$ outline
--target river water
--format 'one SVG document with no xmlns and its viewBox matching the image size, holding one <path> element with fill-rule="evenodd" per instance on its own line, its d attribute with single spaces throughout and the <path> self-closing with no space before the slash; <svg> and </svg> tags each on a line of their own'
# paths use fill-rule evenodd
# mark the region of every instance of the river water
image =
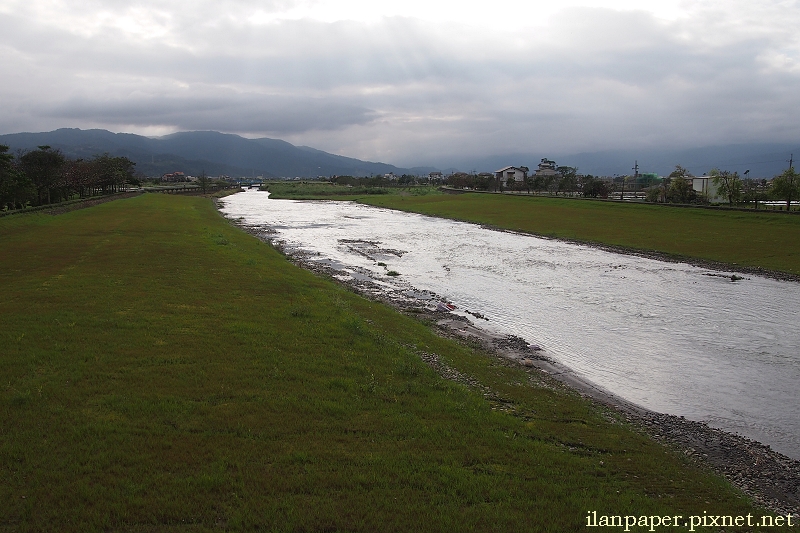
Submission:
<svg viewBox="0 0 800 533">
<path fill-rule="evenodd" d="M 247 224 L 270 228 L 289 251 L 302 252 L 339 270 L 342 277 L 370 277 L 383 286 L 425 298 L 430 293 L 489 319 L 473 321 L 481 327 L 518 336 L 541 346 L 550 357 L 611 392 L 651 410 L 682 416 L 758 440 L 795 459 L 800 459 L 800 328 L 797 311 L 800 307 L 800 284 L 748 275 L 734 283 L 727 274 L 693 266 L 607 252 L 596 248 L 483 228 L 477 225 L 343 202 L 307 202 L 269 199 L 268 193 L 251 191 L 223 198 L 222 212 Z M 400 276 L 386 275 L 392 269 Z"/>
</svg>

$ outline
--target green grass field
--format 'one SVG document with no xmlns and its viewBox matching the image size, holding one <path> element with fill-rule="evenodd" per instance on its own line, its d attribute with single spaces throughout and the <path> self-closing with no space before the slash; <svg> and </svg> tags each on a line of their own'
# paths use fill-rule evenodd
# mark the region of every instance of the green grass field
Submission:
<svg viewBox="0 0 800 533">
<path fill-rule="evenodd" d="M 612 245 L 641 250 L 656 251 L 672 255 L 800 274 L 800 216 L 765 212 L 747 212 L 674 207 L 541 197 L 486 194 L 450 194 L 421 196 L 386 195 L 378 197 L 358 197 L 358 201 L 373 205 L 486 224 L 545 236 Z"/>
<path fill-rule="evenodd" d="M 437 188 L 429 186 L 390 187 L 356 185 L 358 186 L 349 186 L 317 181 L 306 182 L 284 181 L 266 182 L 260 189 L 271 192 L 271 198 L 278 199 L 313 200 L 319 199 L 352 200 L 375 195 L 412 196 L 443 195 Z"/>
<path fill-rule="evenodd" d="M 330 199 L 334 197 L 338 199 L 351 199 L 366 195 L 377 195 L 390 194 L 389 190 L 381 187 L 361 186 L 351 187 L 324 182 L 309 182 L 280 181 L 276 182 L 269 182 L 262 185 L 261 190 L 270 191 L 272 198 L 313 199 Z"/>
<path fill-rule="evenodd" d="M 613 417 L 560 387 L 540 386 L 531 374 L 433 334 L 427 326 L 295 267 L 270 247 L 224 221 L 206 198 L 149 194 L 60 215 L 32 214 L 0 218 L 0 477 L 0 531 L 504 531 L 582 531 L 587 512 L 628 515 L 736 515 L 761 514 L 720 479 L 687 465 L 680 455 L 653 443 Z M 420 351 L 437 353 L 446 363 L 494 390 L 503 402 L 486 400 L 481 393 L 441 378 L 420 360 Z"/>
</svg>

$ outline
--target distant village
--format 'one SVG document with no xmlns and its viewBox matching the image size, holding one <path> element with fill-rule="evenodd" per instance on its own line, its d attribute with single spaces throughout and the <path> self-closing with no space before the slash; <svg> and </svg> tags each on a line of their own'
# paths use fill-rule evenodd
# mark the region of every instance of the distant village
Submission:
<svg viewBox="0 0 800 533">
<path fill-rule="evenodd" d="M 762 179 L 758 180 L 742 177 L 735 173 L 713 169 L 701 176 L 695 176 L 679 165 L 667 176 L 660 176 L 656 173 L 639 171 L 638 162 L 634 162 L 633 175 L 596 176 L 579 173 L 576 168 L 559 165 L 551 159 L 543 158 L 533 172 L 526 166 L 507 166 L 490 173 L 469 174 L 465 173 L 455 173 L 445 178 L 446 183 L 454 188 L 496 191 L 519 192 L 565 196 L 677 203 L 722 203 L 763 202 L 771 200 L 772 180 Z"/>
<path fill-rule="evenodd" d="M 533 171 L 528 166 L 507 166 L 492 172 L 456 172 L 445 174 L 440 171 L 433 171 L 424 176 L 391 173 L 361 177 L 347 176 L 318 176 L 315 180 L 333 182 L 341 185 L 392 186 L 439 185 L 451 190 L 479 191 L 609 199 L 631 201 L 645 201 L 653 203 L 755 205 L 762 203 L 782 209 L 781 204 L 785 202 L 786 209 L 796 205 L 800 197 L 800 179 L 792 166 L 780 175 L 772 178 L 749 178 L 747 170 L 742 177 L 738 173 L 712 169 L 698 177 L 679 165 L 667 177 L 651 172 L 640 172 L 638 162 L 634 162 L 631 175 L 596 176 L 579 173 L 577 168 L 559 165 L 553 160 L 543 157 Z M 248 186 L 266 181 L 262 176 L 250 178 L 235 178 L 221 176 L 217 178 L 231 184 Z M 197 181 L 198 177 L 186 176 L 182 171 L 162 175 L 160 181 L 165 183 Z M 310 178 L 293 177 L 284 180 L 304 181 Z"/>
</svg>

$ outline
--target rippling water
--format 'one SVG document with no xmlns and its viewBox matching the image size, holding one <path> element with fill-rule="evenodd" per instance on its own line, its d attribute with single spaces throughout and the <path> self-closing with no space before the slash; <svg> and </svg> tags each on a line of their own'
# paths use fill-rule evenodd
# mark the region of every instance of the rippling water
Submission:
<svg viewBox="0 0 800 533">
<path fill-rule="evenodd" d="M 780 452 L 800 460 L 800 327 L 796 311 L 800 308 L 800 284 L 750 276 L 735 283 L 708 269 L 611 253 L 587 247 L 513 233 L 494 231 L 470 224 L 342 202 L 304 202 L 268 199 L 268 193 L 248 192 L 224 198 L 222 211 L 232 218 L 243 218 L 246 223 L 273 228 L 287 246 L 318 254 L 319 259 L 332 262 L 346 275 L 368 275 L 388 284 L 421 291 L 431 291 L 466 309 L 485 315 L 490 320 L 479 325 L 520 336 L 543 347 L 550 356 L 613 393 L 652 410 L 684 416 L 767 443 Z M 386 276 L 387 269 L 401 273 L 396 279 Z"/>
</svg>

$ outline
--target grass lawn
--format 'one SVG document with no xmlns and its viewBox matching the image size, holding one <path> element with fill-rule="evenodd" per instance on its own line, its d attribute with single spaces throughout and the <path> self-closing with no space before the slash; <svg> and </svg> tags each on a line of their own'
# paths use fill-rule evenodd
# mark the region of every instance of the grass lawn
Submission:
<svg viewBox="0 0 800 533">
<path fill-rule="evenodd" d="M 262 185 L 261 190 L 270 191 L 272 198 L 313 199 L 327 199 L 348 200 L 367 195 L 377 195 L 390 194 L 390 190 L 385 188 L 368 186 L 347 186 L 315 181 L 311 182 L 280 181 L 276 182 L 269 182 Z"/>
<path fill-rule="evenodd" d="M 435 195 L 439 196 L 443 194 L 436 187 L 428 186 L 391 187 L 359 185 L 353 186 L 340 185 L 328 182 L 313 181 L 308 182 L 284 181 L 266 182 L 260 189 L 271 192 L 271 198 L 280 199 L 311 200 L 321 199 L 334 200 L 356 200 L 364 197 L 389 195 L 396 196 L 412 196 Z"/>
<path fill-rule="evenodd" d="M 364 196 L 357 198 L 361 203 L 480 223 L 546 236 L 607 244 L 642 250 L 654 251 L 690 258 L 694 258 L 800 274 L 800 216 L 763 212 L 746 212 L 658 206 L 571 199 L 471 193 L 459 195 L 402 196 L 398 195 Z"/>
<path fill-rule="evenodd" d="M 0 218 L 0 531 L 201 531 L 210 530 L 338 531 L 582 531 L 588 510 L 608 515 L 731 515 L 762 514 L 720 479 L 687 465 L 681 456 L 649 441 L 615 418 L 560 387 L 540 386 L 530 373 L 433 334 L 425 325 L 293 266 L 275 250 L 225 222 L 206 198 L 150 194 L 59 215 L 32 214 Z M 520 211 L 559 204 L 523 199 L 446 197 L 447 202 L 413 204 L 459 217 L 465 205 L 521 206 Z M 440 377 L 420 360 L 420 351 L 437 353 L 447 364 L 492 389 L 503 403 Z"/>
</svg>

